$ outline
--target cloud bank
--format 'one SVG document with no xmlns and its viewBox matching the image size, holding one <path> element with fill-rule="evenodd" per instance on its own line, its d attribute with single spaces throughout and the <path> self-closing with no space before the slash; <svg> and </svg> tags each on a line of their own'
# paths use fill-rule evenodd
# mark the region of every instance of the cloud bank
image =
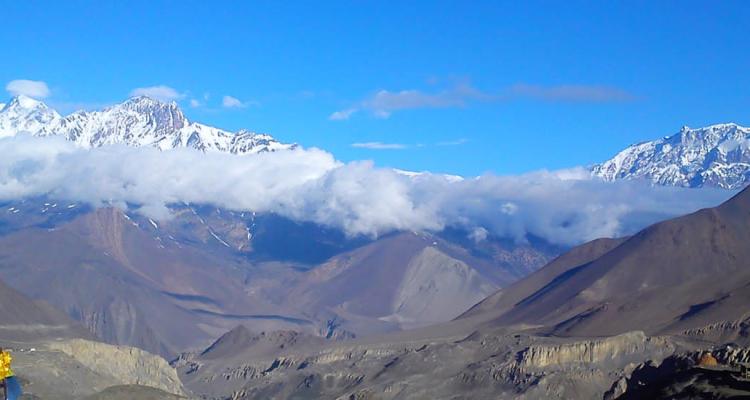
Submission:
<svg viewBox="0 0 750 400">
<path fill-rule="evenodd" d="M 351 235 L 379 235 L 395 230 L 439 230 L 447 226 L 464 227 L 474 240 L 482 240 L 489 234 L 522 239 L 529 233 L 559 244 L 573 244 L 599 237 L 627 234 L 657 220 L 715 205 L 728 198 L 732 192 L 718 190 L 653 187 L 637 182 L 607 183 L 591 178 L 586 170 L 543 171 L 517 176 L 486 175 L 477 178 L 460 180 L 440 175 L 427 174 L 405 175 L 390 169 L 378 168 L 368 161 L 341 163 L 324 150 L 310 149 L 242 156 L 182 149 L 161 152 L 155 149 L 109 146 L 91 150 L 81 149 L 60 138 L 36 138 L 21 135 L 0 140 L 0 200 L 12 200 L 32 196 L 46 195 L 63 200 L 86 202 L 95 205 L 137 203 L 140 212 L 156 219 L 170 218 L 169 204 L 184 202 L 211 204 L 229 209 L 276 213 L 298 221 L 309 221 L 341 229 Z"/>
</svg>

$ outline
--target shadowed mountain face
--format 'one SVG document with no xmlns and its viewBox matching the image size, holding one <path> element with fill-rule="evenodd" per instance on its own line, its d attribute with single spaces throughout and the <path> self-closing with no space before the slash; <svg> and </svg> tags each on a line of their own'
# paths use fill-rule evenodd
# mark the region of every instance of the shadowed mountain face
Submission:
<svg viewBox="0 0 750 400">
<path fill-rule="evenodd" d="M 573 268 L 592 261 L 616 247 L 626 240 L 626 238 L 616 239 L 609 239 L 605 238 L 595 240 L 579 246 L 558 257 L 544 267 L 516 283 L 494 293 L 486 298 L 463 314 L 462 317 L 471 317 L 486 314 L 493 314 L 500 315 L 510 309 L 530 294 L 538 291 L 558 276 Z"/>
<path fill-rule="evenodd" d="M 539 326 L 543 331 L 559 335 L 590 336 L 613 335 L 636 329 L 652 333 L 680 332 L 712 324 L 746 319 L 750 310 L 750 193 L 747 189 L 720 206 L 654 225 L 623 241 L 596 241 L 583 246 L 564 256 L 527 278 L 492 296 L 467 313 L 467 317 L 483 313 L 495 314 L 492 326 Z"/>
<path fill-rule="evenodd" d="M 115 209 L 100 209 L 80 216 L 56 228 L 28 228 L 0 238 L 0 270 L 12 285 L 34 298 L 45 299 L 81 322 L 99 337 L 111 343 L 135 345 L 159 354 L 173 354 L 182 349 L 208 342 L 236 324 L 236 318 L 258 316 L 255 320 L 267 328 L 281 328 L 290 326 L 285 319 L 272 317 L 287 314 L 261 300 L 252 301 L 244 292 L 243 261 L 212 252 L 204 251 L 149 234 L 125 214 Z"/>
<path fill-rule="evenodd" d="M 36 340 L 57 337 L 76 337 L 91 338 L 94 336 L 82 326 L 71 319 L 62 312 L 43 302 L 30 299 L 0 281 L 0 338 L 7 340 L 36 339 Z"/>
</svg>

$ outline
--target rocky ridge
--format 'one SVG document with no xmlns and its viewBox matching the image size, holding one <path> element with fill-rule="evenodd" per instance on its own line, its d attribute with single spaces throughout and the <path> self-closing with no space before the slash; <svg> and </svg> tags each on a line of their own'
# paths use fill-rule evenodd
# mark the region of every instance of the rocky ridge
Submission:
<svg viewBox="0 0 750 400">
<path fill-rule="evenodd" d="M 219 399 L 224 393 L 235 399 L 284 398 L 389 399 L 450 398 L 457 396 L 475 399 L 519 398 L 530 399 L 600 398 L 614 381 L 625 375 L 625 371 L 645 359 L 663 359 L 687 344 L 678 339 L 669 337 L 649 337 L 638 331 L 604 339 L 566 339 L 544 338 L 519 334 L 511 335 L 498 332 L 483 333 L 476 332 L 466 337 L 437 339 L 376 345 L 350 344 L 343 343 L 322 349 L 300 349 L 250 361 L 246 359 L 229 364 L 196 358 L 189 364 L 175 365 L 188 386 L 204 399 Z"/>
<path fill-rule="evenodd" d="M 71 357 L 86 367 L 97 372 L 117 378 L 122 384 L 146 386 L 164 390 L 170 393 L 179 394 L 185 394 L 181 382 L 175 370 L 162 358 L 133 347 L 117 346 L 78 339 L 49 342 L 46 347 L 51 350 L 61 352 Z"/>
<path fill-rule="evenodd" d="M 623 179 L 643 179 L 659 185 L 690 187 L 716 187 L 726 189 L 740 189 L 750 182 L 750 129 L 733 123 L 713 125 L 695 129 L 684 127 L 678 132 L 665 138 L 631 145 L 609 160 L 592 167 L 592 174 L 608 181 Z"/>
<path fill-rule="evenodd" d="M 190 148 L 205 152 L 221 152 L 235 154 L 250 154 L 298 148 L 297 144 L 283 144 L 269 135 L 243 130 L 230 132 L 188 120 L 175 102 L 168 103 L 143 96 L 130 98 L 124 102 L 96 111 L 78 111 L 64 117 L 40 101 L 22 95 L 14 98 L 0 109 L 0 137 L 13 136 L 20 133 L 26 133 L 36 136 L 55 136 L 63 138 L 85 148 L 100 147 L 104 145 L 120 144 L 136 147 L 149 146 L 164 150 L 180 148 Z"/>
</svg>

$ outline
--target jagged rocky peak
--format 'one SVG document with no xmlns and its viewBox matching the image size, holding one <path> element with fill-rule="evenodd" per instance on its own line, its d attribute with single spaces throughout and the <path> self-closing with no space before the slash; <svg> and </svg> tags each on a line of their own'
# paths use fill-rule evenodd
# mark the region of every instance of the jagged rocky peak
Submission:
<svg viewBox="0 0 750 400">
<path fill-rule="evenodd" d="M 155 124 L 171 127 L 175 129 L 181 129 L 189 123 L 176 102 L 164 102 L 145 96 L 139 96 L 131 98 L 120 104 L 111 108 L 118 108 L 139 114 L 146 115 L 152 117 Z"/>
<path fill-rule="evenodd" d="M 728 189 L 738 189 L 744 187 L 750 180 L 750 129 L 733 123 L 725 123 L 694 129 L 684 126 L 678 132 L 662 139 L 640 143 L 630 146 L 607 161 L 592 167 L 593 174 L 609 181 L 621 179 L 643 179 L 659 185 L 690 187 L 716 187 Z"/>
<path fill-rule="evenodd" d="M 150 146 L 163 150 L 185 147 L 205 151 L 227 152 L 234 154 L 253 154 L 263 152 L 284 150 L 297 148 L 297 144 L 283 144 L 267 134 L 259 134 L 246 130 L 242 130 L 236 133 L 189 121 L 176 102 L 164 102 L 145 96 L 133 97 L 121 103 L 96 111 L 79 111 L 69 115 L 64 118 L 41 102 L 24 96 L 18 96 L 0 109 L 0 136 L 12 136 L 22 132 L 38 136 L 60 136 L 82 147 L 89 148 L 112 144 L 122 144 L 135 147 Z"/>
</svg>

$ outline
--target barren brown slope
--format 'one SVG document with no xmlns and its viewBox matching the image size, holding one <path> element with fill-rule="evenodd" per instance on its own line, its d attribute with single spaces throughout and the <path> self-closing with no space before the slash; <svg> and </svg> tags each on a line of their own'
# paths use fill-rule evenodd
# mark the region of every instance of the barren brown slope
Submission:
<svg viewBox="0 0 750 400">
<path fill-rule="evenodd" d="M 0 340 L 36 340 L 61 337 L 66 338 L 80 337 L 85 338 L 93 338 L 92 334 L 81 325 L 75 322 L 60 311 L 41 301 L 35 301 L 16 291 L 0 281 Z"/>
<path fill-rule="evenodd" d="M 288 302 L 302 305 L 313 313 L 329 310 L 349 324 L 343 328 L 360 333 L 375 333 L 399 328 L 406 328 L 450 320 L 503 284 L 513 281 L 512 274 L 488 261 L 475 258 L 462 248 L 429 234 L 409 232 L 394 234 L 333 258 L 302 276 L 290 292 Z"/>
<path fill-rule="evenodd" d="M 551 282 L 555 278 L 571 269 L 592 261 L 607 253 L 624 242 L 627 238 L 608 239 L 603 237 L 576 247 L 554 259 L 547 265 L 512 285 L 501 289 L 474 306 L 458 318 L 468 318 L 487 313 L 494 313 L 499 316 L 511 308 L 530 294 L 535 292 Z"/>
<path fill-rule="evenodd" d="M 649 333 L 678 331 L 717 322 L 745 319 L 750 311 L 750 201 L 750 190 L 746 189 L 719 207 L 704 210 L 682 217 L 656 224 L 640 232 L 595 260 L 560 273 L 540 289 L 530 285 L 524 297 L 508 310 L 495 319 L 491 325 L 508 326 L 519 324 L 538 326 L 551 333 L 576 336 L 613 335 L 632 330 L 643 330 Z"/>
<path fill-rule="evenodd" d="M 244 291 L 241 261 L 166 240 L 143 230 L 123 213 L 115 209 L 98 209 L 53 229 L 29 228 L 0 237 L 0 272 L 10 285 L 33 298 L 44 299 L 78 320 L 103 339 L 111 343 L 133 345 L 161 355 L 171 355 L 188 348 L 204 346 L 240 321 L 262 324 L 262 329 L 294 327 L 282 319 L 264 318 L 278 309 L 258 301 L 251 301 Z M 256 319 L 251 319 L 255 314 L 262 314 Z"/>
</svg>

